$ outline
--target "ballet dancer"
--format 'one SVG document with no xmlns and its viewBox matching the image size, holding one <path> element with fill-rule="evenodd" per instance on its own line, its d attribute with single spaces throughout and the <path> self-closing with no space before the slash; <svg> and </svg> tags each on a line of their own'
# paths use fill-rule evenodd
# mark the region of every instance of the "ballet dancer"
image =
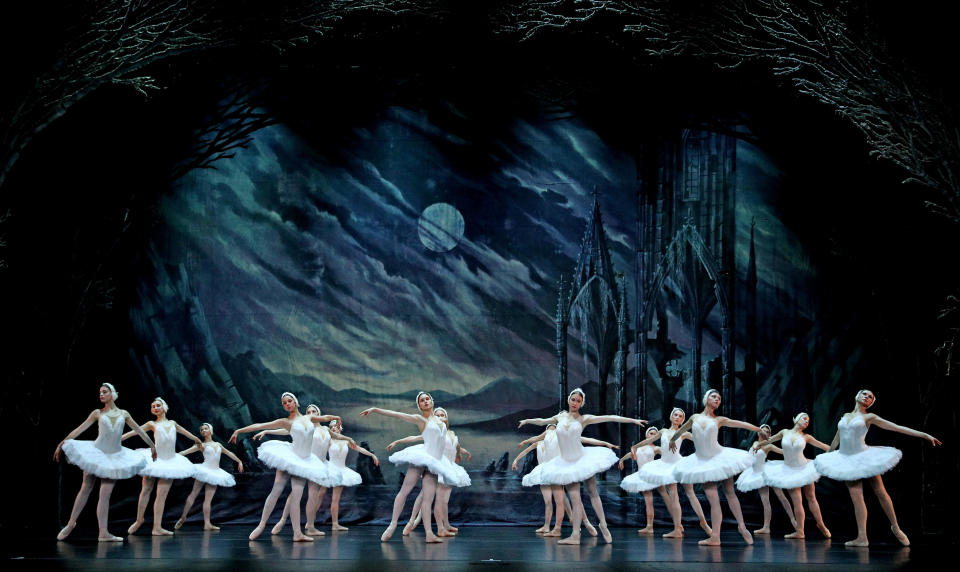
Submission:
<svg viewBox="0 0 960 572">
<path fill-rule="evenodd" d="M 759 427 L 749 423 L 715 415 L 722 398 L 718 391 L 711 389 L 704 394 L 702 401 L 704 410 L 688 419 L 669 440 L 669 449 L 676 453 L 678 440 L 685 431 L 691 430 L 696 452 L 679 460 L 674 467 L 674 475 L 681 484 L 702 484 L 711 507 L 711 536 L 698 543 L 702 545 L 719 546 L 721 542 L 720 533 L 722 514 L 717 485 L 722 483 L 727 503 L 738 524 L 738 530 L 748 545 L 753 543 L 752 536 L 745 526 L 741 508 L 735 492 L 733 478 L 752 464 L 752 456 L 748 451 L 721 446 L 716 438 L 720 427 L 744 428 L 758 433 Z"/>
<path fill-rule="evenodd" d="M 534 532 L 547 537 L 560 537 L 564 516 L 573 524 L 573 511 L 563 486 L 559 485 L 539 485 L 545 504 L 545 525 Z M 538 466 L 560 455 L 559 443 L 556 434 L 556 424 L 546 425 L 545 431 L 539 435 L 520 442 L 517 447 L 529 446 L 517 455 L 512 464 L 512 469 L 519 472 L 519 461 L 531 451 L 536 451 Z M 581 436 L 581 443 L 585 445 L 606 447 L 612 449 L 620 448 L 608 442 Z M 598 532 L 584 513 L 582 517 L 582 524 L 588 531 L 591 536 L 597 536 Z M 557 508 L 554 528 L 550 528 L 550 521 L 553 514 L 553 503 L 557 503 Z M 521 483 L 525 486 L 533 486 L 538 483 L 530 483 L 525 475 Z"/>
<path fill-rule="evenodd" d="M 287 417 L 268 422 L 252 424 L 234 431 L 227 443 L 236 443 L 239 435 L 243 433 L 274 429 L 285 429 L 290 433 L 292 442 L 275 440 L 264 443 L 258 447 L 258 458 L 268 466 L 276 470 L 273 488 L 266 499 L 259 524 L 249 535 L 249 540 L 256 540 L 263 531 L 279 497 L 289 480 L 291 484 L 290 503 L 290 513 L 294 541 L 313 541 L 313 538 L 302 533 L 300 525 L 300 502 L 306 480 L 322 483 L 336 482 L 340 474 L 335 474 L 312 453 L 313 434 L 317 425 L 340 418 L 334 415 L 302 415 L 299 410 L 299 402 L 294 394 L 285 391 L 281 396 L 282 407 L 289 413 Z"/>
<path fill-rule="evenodd" d="M 235 454 L 212 439 L 213 431 L 211 423 L 202 423 L 200 427 L 200 433 L 203 440 L 202 444 L 192 446 L 178 454 L 185 456 L 197 452 L 201 452 L 204 460 L 199 464 L 194 464 L 195 471 L 193 487 L 187 498 L 182 515 L 175 525 L 175 530 L 181 529 L 186 520 L 189 512 L 202 487 L 204 491 L 204 499 L 202 505 L 202 510 L 204 521 L 204 530 L 216 531 L 221 528 L 212 524 L 211 519 L 212 500 L 218 486 L 232 487 L 236 484 L 234 476 L 219 467 L 221 454 L 225 454 L 237 464 L 237 472 L 243 473 L 243 463 Z"/>
<path fill-rule="evenodd" d="M 640 476 L 639 469 L 646 464 L 654 460 L 655 456 L 661 454 L 661 447 L 638 443 L 620 459 L 618 466 L 620 470 L 624 470 L 624 463 L 628 458 L 636 461 L 639 470 L 621 479 L 620 487 L 627 492 L 636 493 L 641 493 L 644 499 L 646 518 L 646 527 L 638 530 L 638 534 L 645 535 L 651 535 L 654 531 L 654 508 L 652 491 L 663 486 L 645 481 Z M 649 427 L 645 434 L 645 439 L 655 438 L 659 431 L 657 427 Z"/>
<path fill-rule="evenodd" d="M 794 425 L 792 429 L 780 431 L 768 439 L 757 443 L 759 447 L 781 441 L 784 460 L 767 462 L 763 473 L 766 486 L 788 490 L 791 497 L 795 520 L 795 531 L 784 536 L 788 539 L 805 539 L 805 514 L 801 494 L 801 489 L 817 525 L 826 538 L 831 538 L 831 533 L 824 523 L 815 492 L 815 483 L 820 477 L 813 463 L 802 454 L 804 449 L 808 444 L 827 451 L 830 447 L 804 432 L 809 424 L 810 418 L 808 414 L 801 412 L 793 418 Z"/>
<path fill-rule="evenodd" d="M 568 410 L 546 419 L 538 418 L 520 420 L 519 427 L 528 424 L 544 426 L 555 423 L 561 455 L 535 468 L 524 478 L 531 484 L 549 484 L 564 485 L 569 495 L 574 514 L 572 534 L 558 543 L 577 546 L 580 542 L 580 525 L 585 512 L 580 494 L 580 482 L 586 483 L 593 507 L 599 521 L 599 529 L 605 541 L 611 543 L 612 537 L 607 526 L 603 509 L 596 486 L 595 475 L 608 469 L 617 462 L 617 458 L 609 449 L 601 447 L 583 447 L 580 439 L 583 429 L 588 425 L 605 422 L 628 423 L 644 426 L 647 421 L 614 415 L 599 415 L 581 414 L 580 410 L 585 400 L 585 393 L 578 387 L 567 396 Z"/>
<path fill-rule="evenodd" d="M 381 541 L 386 542 L 391 538 L 398 524 L 399 518 L 407 497 L 417 482 L 422 476 L 422 488 L 424 493 L 421 510 L 426 542 L 431 543 L 443 542 L 433 533 L 431 519 L 432 508 L 436 492 L 439 474 L 455 482 L 458 478 L 456 472 L 443 455 L 446 426 L 434 413 L 434 402 L 429 393 L 421 391 L 417 395 L 415 400 L 419 411 L 417 415 L 373 407 L 360 412 L 361 417 L 374 413 L 394 418 L 417 425 L 425 442 L 421 445 L 412 446 L 390 456 L 389 460 L 395 464 L 409 464 L 400 490 L 395 497 L 391 518 L 391 522 L 381 536 Z"/>
<path fill-rule="evenodd" d="M 866 411 L 877 401 L 872 391 L 864 389 L 857 392 L 854 410 L 841 417 L 838 423 L 838 430 L 830 446 L 830 452 L 818 455 L 814 460 L 815 468 L 819 473 L 835 480 L 846 482 L 854 509 L 858 531 L 858 537 L 844 544 L 853 547 L 865 547 L 869 545 L 867 535 L 867 511 L 863 491 L 863 482 L 868 481 L 889 521 L 891 530 L 900 543 L 908 547 L 910 542 L 907 536 L 899 527 L 892 502 L 884 487 L 881 475 L 895 466 L 902 457 L 902 452 L 892 447 L 869 446 L 865 444 L 866 432 L 873 426 L 927 440 L 934 446 L 942 445 L 940 440 L 926 433 L 895 424 Z"/>
<path fill-rule="evenodd" d="M 669 443 L 685 421 L 685 412 L 676 406 L 670 413 L 670 427 L 662 429 L 632 447 L 634 449 L 652 444 L 659 440 L 660 458 L 646 463 L 637 470 L 638 478 L 648 483 L 661 485 L 656 489 L 663 499 L 674 524 L 673 530 L 663 534 L 662 538 L 682 538 L 684 534 L 682 523 L 682 513 L 679 500 L 678 481 L 673 472 L 677 462 L 683 458 L 679 453 L 670 449 Z M 687 499 L 698 519 L 700 527 L 709 535 L 713 533 L 706 520 L 703 510 L 692 484 L 680 483 Z M 692 440 L 692 434 L 686 431 L 679 434 L 681 440 Z"/>
<path fill-rule="evenodd" d="M 145 512 L 152 492 L 156 483 L 156 493 L 154 501 L 154 516 L 151 534 L 155 536 L 165 536 L 174 535 L 171 531 L 161 528 L 166 499 L 173 481 L 177 479 L 193 478 L 195 474 L 195 467 L 187 458 L 176 453 L 176 437 L 178 433 L 190 439 L 197 445 L 201 444 L 200 439 L 166 416 L 170 408 L 163 398 L 157 397 L 151 404 L 151 413 L 157 418 L 142 425 L 141 430 L 152 431 L 156 445 L 157 457 L 155 462 L 146 464 L 139 473 L 142 477 L 142 484 L 138 502 L 136 519 L 127 530 L 128 534 L 134 534 L 144 522 Z M 131 431 L 124 434 L 121 440 L 125 440 L 137 433 Z M 141 454 L 147 454 L 150 450 L 140 449 Z"/>
<path fill-rule="evenodd" d="M 796 521 L 793 509 L 781 488 L 767 486 L 763 472 L 767 456 L 771 451 L 782 456 L 784 451 L 774 445 L 770 444 L 760 446 L 759 443 L 770 438 L 771 432 L 770 425 L 762 424 L 757 435 L 757 439 L 751 447 L 750 452 L 753 457 L 753 464 L 742 472 L 735 482 L 736 489 L 740 492 L 748 492 L 756 490 L 760 496 L 763 510 L 763 523 L 762 527 L 753 531 L 754 535 L 769 535 L 772 515 L 769 493 L 771 487 L 788 515 L 792 526 L 796 529 Z"/>
<path fill-rule="evenodd" d="M 314 431 L 311 452 L 325 468 L 323 472 L 335 475 L 322 484 L 311 480 L 307 481 L 308 497 L 306 508 L 306 524 L 303 532 L 309 536 L 325 536 L 324 532 L 316 528 L 316 517 L 327 489 L 336 486 L 340 481 L 342 474 L 328 461 L 328 453 L 332 439 L 345 440 L 355 445 L 352 439 L 339 435 L 333 435 L 325 425 L 318 425 Z M 280 533 L 283 529 L 290 513 L 291 498 L 288 496 L 280 519 L 271 530 L 271 534 L 275 535 Z M 260 441 L 265 435 L 290 435 L 289 431 L 282 429 L 275 429 L 261 431 L 253 436 L 254 440 Z M 307 415 L 322 415 L 319 406 L 310 403 L 305 410 Z"/>
<path fill-rule="evenodd" d="M 123 538 L 111 534 L 108 530 L 109 500 L 117 480 L 129 478 L 137 474 L 140 469 L 157 456 L 155 444 L 126 411 L 118 408 L 115 403 L 118 393 L 112 384 L 105 382 L 99 388 L 99 399 L 104 407 L 92 411 L 83 423 L 68 434 L 66 438 L 57 445 L 53 457 L 54 461 L 59 461 L 63 452 L 66 456 L 66 461 L 82 469 L 83 475 L 81 488 L 76 497 L 68 522 L 57 535 L 57 540 L 65 540 L 75 527 L 80 514 L 86 504 L 96 479 L 100 478 L 100 488 L 97 512 L 99 530 L 98 541 L 103 542 L 122 542 Z M 121 446 L 121 436 L 124 425 L 129 426 L 151 449 L 150 459 L 135 451 Z M 96 441 L 78 440 L 74 439 L 95 423 L 99 429 Z"/>
<path fill-rule="evenodd" d="M 375 454 L 356 444 L 355 440 L 344 438 L 334 438 L 330 444 L 328 453 L 330 463 L 342 472 L 342 479 L 341 484 L 334 487 L 332 492 L 330 509 L 332 522 L 330 530 L 339 531 L 345 531 L 349 529 L 339 524 L 339 503 L 344 486 L 352 487 L 362 483 L 362 478 L 359 473 L 347 467 L 345 463 L 346 457 L 350 448 L 361 454 L 371 457 L 375 465 L 379 467 L 379 460 Z M 342 422 L 338 420 L 330 421 L 329 428 L 332 435 L 342 437 Z"/>
<path fill-rule="evenodd" d="M 448 506 L 453 487 L 469 486 L 471 482 L 468 473 L 459 465 L 463 454 L 467 455 L 468 462 L 472 456 L 470 452 L 460 446 L 459 438 L 450 427 L 449 415 L 443 407 L 435 407 L 434 414 L 443 421 L 447 428 L 446 436 L 444 444 L 444 458 L 455 466 L 459 481 L 451 483 L 439 475 L 434 505 L 434 519 L 437 524 L 437 537 L 450 537 L 455 536 L 459 529 L 449 524 Z M 421 510 L 423 498 L 423 491 L 422 487 L 415 501 L 411 517 L 401 533 L 405 536 L 409 535 L 422 520 Z M 420 435 L 400 439 L 389 444 L 386 450 L 391 451 L 397 444 L 419 441 L 424 438 Z"/>
</svg>

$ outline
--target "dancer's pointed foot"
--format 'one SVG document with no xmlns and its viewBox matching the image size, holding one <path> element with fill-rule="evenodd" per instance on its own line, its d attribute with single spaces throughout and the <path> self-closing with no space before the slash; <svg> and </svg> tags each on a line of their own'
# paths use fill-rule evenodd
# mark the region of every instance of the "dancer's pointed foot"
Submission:
<svg viewBox="0 0 960 572">
<path fill-rule="evenodd" d="M 272 535 L 277 535 L 281 533 L 284 527 L 287 519 L 283 517 L 272 527 L 271 532 Z"/>
<path fill-rule="evenodd" d="M 125 540 L 121 537 L 113 535 L 106 529 L 101 529 L 98 538 L 98 542 L 122 542 Z"/>
<path fill-rule="evenodd" d="M 764 527 L 759 529 L 755 529 L 753 532 L 754 535 L 769 535 L 770 531 L 769 527 Z"/>
<path fill-rule="evenodd" d="M 383 533 L 381 536 L 381 542 L 387 542 L 392 536 L 397 526 L 397 523 L 391 523 Z"/>
<path fill-rule="evenodd" d="M 208 531 L 216 531 L 220 530 L 220 527 L 216 526 L 209 522 L 204 524 L 203 530 Z"/>
<path fill-rule="evenodd" d="M 748 545 L 752 545 L 754 542 L 753 538 L 751 534 L 744 525 L 738 526 L 738 530 L 744 540 Z"/>
<path fill-rule="evenodd" d="M 805 537 L 805 533 L 801 531 L 795 531 L 795 532 L 787 534 L 783 537 L 786 539 L 804 539 Z"/>
<path fill-rule="evenodd" d="M 910 546 L 910 541 L 906 534 L 898 527 L 894 525 L 891 525 L 891 530 L 899 542 L 904 546 Z"/>
<path fill-rule="evenodd" d="M 548 532 L 543 534 L 544 537 L 561 537 L 562 535 L 560 526 L 557 526 Z"/>
<path fill-rule="evenodd" d="M 713 536 L 712 529 L 709 525 L 705 519 L 701 519 L 699 523 L 703 531 L 709 536 Z"/>
<path fill-rule="evenodd" d="M 825 523 L 822 522 L 817 524 L 819 530 L 821 531 L 825 538 L 831 538 L 831 533 L 827 527 L 826 527 Z"/>
<path fill-rule="evenodd" d="M 185 518 L 181 517 L 175 524 L 174 528 L 176 529 L 174 530 L 178 530 L 184 525 L 185 521 Z"/>
<path fill-rule="evenodd" d="M 674 538 L 682 538 L 684 535 L 684 530 L 682 526 L 678 526 L 673 530 L 669 532 L 662 535 L 662 537 L 667 539 Z"/>
<path fill-rule="evenodd" d="M 307 526 L 304 530 L 304 534 L 311 536 L 325 536 L 325 532 L 321 531 L 317 529 L 313 526 Z"/>
<path fill-rule="evenodd" d="M 702 546 L 721 546 L 721 541 L 719 537 L 715 537 L 711 535 L 709 538 L 705 539 L 699 541 L 698 544 Z"/>
<path fill-rule="evenodd" d="M 865 537 L 859 537 L 859 536 L 853 540 L 845 542 L 845 546 L 850 547 L 868 547 L 869 545 L 868 539 Z"/>
<path fill-rule="evenodd" d="M 348 530 L 348 527 L 343 526 L 338 523 L 333 523 L 331 526 L 331 530 L 336 531 L 344 531 Z"/>
<path fill-rule="evenodd" d="M 599 529 L 603 537 L 604 541 L 608 544 L 612 543 L 612 536 L 605 522 L 601 522 L 599 525 Z"/>
<path fill-rule="evenodd" d="M 252 541 L 257 539 L 261 535 L 265 528 L 265 524 L 261 523 L 249 534 L 248 538 Z"/>
<path fill-rule="evenodd" d="M 77 522 L 67 523 L 67 525 L 61 529 L 57 536 L 57 540 L 62 540 L 66 539 L 75 527 Z"/>
<path fill-rule="evenodd" d="M 591 536 L 595 537 L 599 534 L 598 533 L 597 529 L 586 519 L 584 519 L 583 523 L 588 532 Z"/>
<path fill-rule="evenodd" d="M 150 531 L 153 536 L 173 536 L 174 533 L 161 527 L 157 526 Z"/>
<path fill-rule="evenodd" d="M 315 539 L 300 532 L 295 532 L 293 538 L 293 542 L 313 542 Z"/>
<path fill-rule="evenodd" d="M 127 530 L 128 534 L 134 534 L 144 522 L 143 519 L 137 519 L 129 526 Z"/>
<path fill-rule="evenodd" d="M 648 525 L 647 527 L 637 530 L 638 534 L 643 535 L 650 535 L 654 534 L 654 529 L 652 525 Z"/>
<path fill-rule="evenodd" d="M 558 540 L 558 544 L 569 545 L 580 545 L 580 536 L 577 532 L 568 537 L 559 541 Z"/>
</svg>

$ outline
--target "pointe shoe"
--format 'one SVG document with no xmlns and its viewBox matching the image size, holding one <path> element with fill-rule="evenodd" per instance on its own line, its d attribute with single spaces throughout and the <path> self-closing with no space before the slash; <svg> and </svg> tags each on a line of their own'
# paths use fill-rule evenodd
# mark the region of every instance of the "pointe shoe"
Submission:
<svg viewBox="0 0 960 572">
<path fill-rule="evenodd" d="M 221 528 L 210 523 L 205 523 L 207 524 L 204 524 L 203 530 L 208 531 L 217 531 Z"/>
<path fill-rule="evenodd" d="M 295 542 L 314 542 L 314 538 L 311 537 L 301 533 L 299 534 L 295 534 L 293 538 L 294 543 Z"/>
<path fill-rule="evenodd" d="M 392 536 L 397 526 L 397 523 L 391 523 L 381 536 L 381 542 L 387 542 Z"/>
<path fill-rule="evenodd" d="M 125 540 L 121 537 L 113 535 L 108 532 L 104 531 L 98 537 L 98 542 L 122 542 Z"/>
<path fill-rule="evenodd" d="M 561 537 L 562 535 L 560 526 L 555 528 L 543 534 L 544 537 Z"/>
<path fill-rule="evenodd" d="M 179 530 L 183 525 L 185 523 L 185 519 L 181 518 L 176 522 L 174 526 L 175 530 Z"/>
<path fill-rule="evenodd" d="M 312 526 L 304 528 L 304 534 L 310 536 L 325 536 L 325 532 L 319 530 Z"/>
<path fill-rule="evenodd" d="M 599 528 L 605 542 L 608 544 L 612 543 L 612 536 L 606 524 L 607 523 L 600 523 Z"/>
<path fill-rule="evenodd" d="M 753 532 L 754 535 L 769 535 L 770 533 L 770 529 L 765 527 L 764 528 L 756 529 Z"/>
<path fill-rule="evenodd" d="M 248 537 L 248 539 L 252 541 L 257 539 L 262 533 L 265 527 L 265 524 L 260 524 L 252 531 Z"/>
<path fill-rule="evenodd" d="M 804 539 L 805 537 L 805 532 L 796 531 L 795 532 L 787 534 L 783 537 L 786 539 Z"/>
<path fill-rule="evenodd" d="M 699 541 L 698 544 L 702 546 L 720 546 L 721 544 L 720 538 L 716 538 L 712 536 L 711 537 Z"/>
<path fill-rule="evenodd" d="M 902 530 L 895 526 L 891 525 L 890 529 L 899 542 L 904 546 L 909 546 L 910 544 L 909 538 L 907 536 Z"/>
<path fill-rule="evenodd" d="M 348 529 L 349 528 L 338 524 L 332 524 L 331 526 L 331 530 L 336 531 L 347 531 Z"/>
<path fill-rule="evenodd" d="M 568 537 L 557 542 L 557 544 L 564 545 L 580 545 L 580 536 L 577 534 L 573 534 Z"/>
<path fill-rule="evenodd" d="M 70 534 L 75 527 L 77 523 L 69 523 L 61 529 L 57 536 L 58 541 L 66 539 Z"/>
<path fill-rule="evenodd" d="M 845 546 L 850 547 L 868 547 L 869 543 L 867 539 L 859 537 L 853 540 L 845 542 Z"/>
<path fill-rule="evenodd" d="M 662 535 L 662 538 L 668 539 L 681 538 L 684 536 L 684 530 L 682 526 Z"/>
<path fill-rule="evenodd" d="M 404 527 L 402 531 L 402 536 L 407 536 L 416 528 L 416 524 L 412 521 L 409 521 Z"/>
<path fill-rule="evenodd" d="M 587 520 L 585 518 L 584 522 L 584 526 L 587 530 L 590 535 L 594 537 L 598 536 L 598 532 L 596 528 Z"/>
<path fill-rule="evenodd" d="M 746 528 L 745 526 L 738 526 L 738 530 L 744 540 L 748 545 L 751 545 L 755 542 L 750 532 Z"/>
<path fill-rule="evenodd" d="M 818 527 L 821 532 L 824 536 L 824 537 L 828 539 L 832 537 L 831 533 L 827 527 L 826 528 L 825 524 L 821 523 L 822 524 L 818 524 Z"/>
<path fill-rule="evenodd" d="M 281 518 L 271 529 L 271 534 L 274 535 L 280 534 L 285 526 L 286 520 L 285 518 Z"/>
<path fill-rule="evenodd" d="M 173 536 L 174 533 L 161 527 L 151 529 L 151 536 Z"/>
<path fill-rule="evenodd" d="M 127 530 L 128 534 L 134 534 L 144 522 L 143 520 L 135 520 L 135 522 L 130 525 Z"/>
<path fill-rule="evenodd" d="M 642 529 L 640 529 L 636 532 L 640 535 L 650 535 L 654 534 L 654 530 L 652 526 L 649 526 Z"/>
<path fill-rule="evenodd" d="M 540 534 L 541 534 L 545 533 L 549 531 L 549 527 L 545 526 L 535 529 L 535 533 Z"/>
<path fill-rule="evenodd" d="M 712 529 L 709 525 L 705 520 L 701 520 L 699 524 L 702 529 L 708 536 L 712 536 Z"/>
<path fill-rule="evenodd" d="M 443 541 L 442 539 L 435 535 L 430 535 L 425 538 L 425 542 L 428 543 L 442 543 Z"/>
</svg>

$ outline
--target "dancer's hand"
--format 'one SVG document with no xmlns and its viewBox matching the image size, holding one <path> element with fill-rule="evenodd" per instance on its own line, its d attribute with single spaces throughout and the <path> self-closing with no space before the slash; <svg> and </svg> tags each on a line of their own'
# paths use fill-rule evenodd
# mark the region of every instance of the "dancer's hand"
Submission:
<svg viewBox="0 0 960 572">
<path fill-rule="evenodd" d="M 362 417 L 368 416 L 376 409 L 371 407 L 363 411 L 361 411 L 359 415 Z"/>
<path fill-rule="evenodd" d="M 648 424 L 648 420 L 639 419 L 635 419 L 633 423 L 639 426 L 644 426 Z"/>
<path fill-rule="evenodd" d="M 151 452 L 152 460 L 155 461 L 157 460 L 157 452 L 155 447 L 151 447 Z"/>
<path fill-rule="evenodd" d="M 266 434 L 266 431 L 260 431 L 253 436 L 253 439 L 257 441 L 261 440 Z"/>
<path fill-rule="evenodd" d="M 241 461 L 238 461 L 237 464 L 237 469 L 239 473 L 243 473 L 244 469 L 243 464 Z"/>
<path fill-rule="evenodd" d="M 618 464 L 618 468 L 621 470 L 624 470 L 624 463 L 623 459 L 621 459 Z"/>
<path fill-rule="evenodd" d="M 677 451 L 677 445 L 676 441 L 671 441 L 669 444 L 669 448 L 671 452 L 676 453 Z"/>
<path fill-rule="evenodd" d="M 924 434 L 924 438 L 930 441 L 931 442 L 933 446 L 937 446 L 942 445 L 942 442 L 938 439 L 928 434 Z"/>
<path fill-rule="evenodd" d="M 525 418 L 524 420 L 520 420 L 518 427 L 518 428 L 523 427 L 526 423 L 527 425 L 527 421 Z"/>
<path fill-rule="evenodd" d="M 386 449 L 388 452 L 393 450 L 393 448 L 395 448 L 398 443 L 399 442 L 396 441 L 392 442 L 386 446 Z"/>
<path fill-rule="evenodd" d="M 228 443 L 232 444 L 236 444 L 237 442 L 238 437 L 239 433 L 238 431 L 234 431 L 229 439 L 228 438 Z"/>
<path fill-rule="evenodd" d="M 636 452 L 635 450 L 631 450 L 631 459 L 635 461 L 639 460 L 637 458 Z"/>
<path fill-rule="evenodd" d="M 63 442 L 62 442 L 57 445 L 57 446 L 54 453 L 53 458 L 54 461 L 59 461 L 62 449 Z"/>
<path fill-rule="evenodd" d="M 374 454 L 373 456 L 372 454 L 373 463 L 374 461 L 375 466 L 379 466 L 379 461 L 378 457 Z"/>
<path fill-rule="evenodd" d="M 514 461 L 511 466 L 512 468 L 512 470 L 517 471 L 519 470 L 518 465 L 518 460 L 514 460 Z"/>
</svg>

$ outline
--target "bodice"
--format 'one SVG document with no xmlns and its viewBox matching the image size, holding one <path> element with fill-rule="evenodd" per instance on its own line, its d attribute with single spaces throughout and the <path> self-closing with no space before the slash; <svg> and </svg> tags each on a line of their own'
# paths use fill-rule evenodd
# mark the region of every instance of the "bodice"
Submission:
<svg viewBox="0 0 960 572">
<path fill-rule="evenodd" d="M 204 459 L 203 464 L 206 467 L 213 469 L 219 468 L 222 449 L 221 445 L 219 443 L 209 442 L 203 444 L 202 454 Z"/>
<path fill-rule="evenodd" d="M 338 439 L 336 440 L 328 439 L 328 450 L 329 460 L 338 467 L 344 468 L 347 455 L 349 450 L 347 441 Z"/>
<path fill-rule="evenodd" d="M 651 445 L 647 445 L 637 448 L 636 452 L 637 462 L 638 466 L 641 466 L 653 460 L 655 453 L 654 447 Z"/>
<path fill-rule="evenodd" d="M 161 422 L 155 422 L 153 433 L 158 459 L 172 459 L 176 454 L 175 448 L 176 444 L 176 426 L 174 422 L 168 420 Z"/>
<path fill-rule="evenodd" d="M 93 444 L 103 452 L 108 454 L 120 451 L 121 447 L 121 439 L 125 422 L 123 415 L 117 413 L 107 414 L 100 412 L 98 423 L 98 435 Z"/>
<path fill-rule="evenodd" d="M 695 447 L 695 453 L 698 458 L 708 459 L 713 457 L 722 451 L 722 447 L 719 445 L 718 438 L 719 425 L 715 418 L 705 415 L 699 414 L 694 417 L 691 430 Z"/>
<path fill-rule="evenodd" d="M 752 467 L 754 472 L 761 472 L 767 457 L 767 452 L 761 447 L 752 450 L 751 453 L 753 459 L 753 463 Z"/>
<path fill-rule="evenodd" d="M 431 417 L 427 422 L 422 433 L 425 449 L 429 455 L 437 459 L 442 458 L 444 450 L 446 438 L 446 426 L 441 422 L 434 421 Z"/>
<path fill-rule="evenodd" d="M 671 428 L 663 430 L 661 434 L 660 444 L 661 452 L 661 460 L 665 463 L 672 464 L 677 462 L 682 457 L 679 453 L 680 441 L 676 442 L 677 449 L 676 453 L 670 450 L 670 439 L 677 431 Z"/>
<path fill-rule="evenodd" d="M 457 448 L 458 446 L 458 436 L 452 435 L 449 431 L 444 441 L 444 456 L 452 462 L 455 462 Z"/>
<path fill-rule="evenodd" d="M 313 442 L 311 452 L 319 458 L 322 459 L 326 459 L 328 455 L 328 450 L 331 444 L 331 439 L 329 429 L 323 426 L 319 426 L 314 429 Z"/>
<path fill-rule="evenodd" d="M 842 454 L 855 454 L 867 449 L 865 438 L 868 428 L 864 420 L 862 415 L 846 415 L 842 417 L 838 423 L 838 429 L 840 440 L 838 451 Z"/>
<path fill-rule="evenodd" d="M 583 426 L 579 420 L 564 412 L 560 417 L 559 422 L 555 431 L 561 456 L 565 461 L 574 462 L 581 458 L 583 454 L 583 447 L 580 439 L 582 434 Z"/>
<path fill-rule="evenodd" d="M 803 452 L 806 446 L 806 442 L 802 434 L 795 431 L 787 431 L 781 441 L 781 447 L 783 451 L 784 461 L 785 465 L 792 467 L 800 467 L 807 463 L 808 459 L 804 457 Z"/>
<path fill-rule="evenodd" d="M 292 420 L 290 432 L 292 442 L 292 450 L 298 456 L 305 459 L 310 456 L 313 443 L 313 436 L 315 432 L 315 425 L 308 419 L 302 416 Z"/>
</svg>

